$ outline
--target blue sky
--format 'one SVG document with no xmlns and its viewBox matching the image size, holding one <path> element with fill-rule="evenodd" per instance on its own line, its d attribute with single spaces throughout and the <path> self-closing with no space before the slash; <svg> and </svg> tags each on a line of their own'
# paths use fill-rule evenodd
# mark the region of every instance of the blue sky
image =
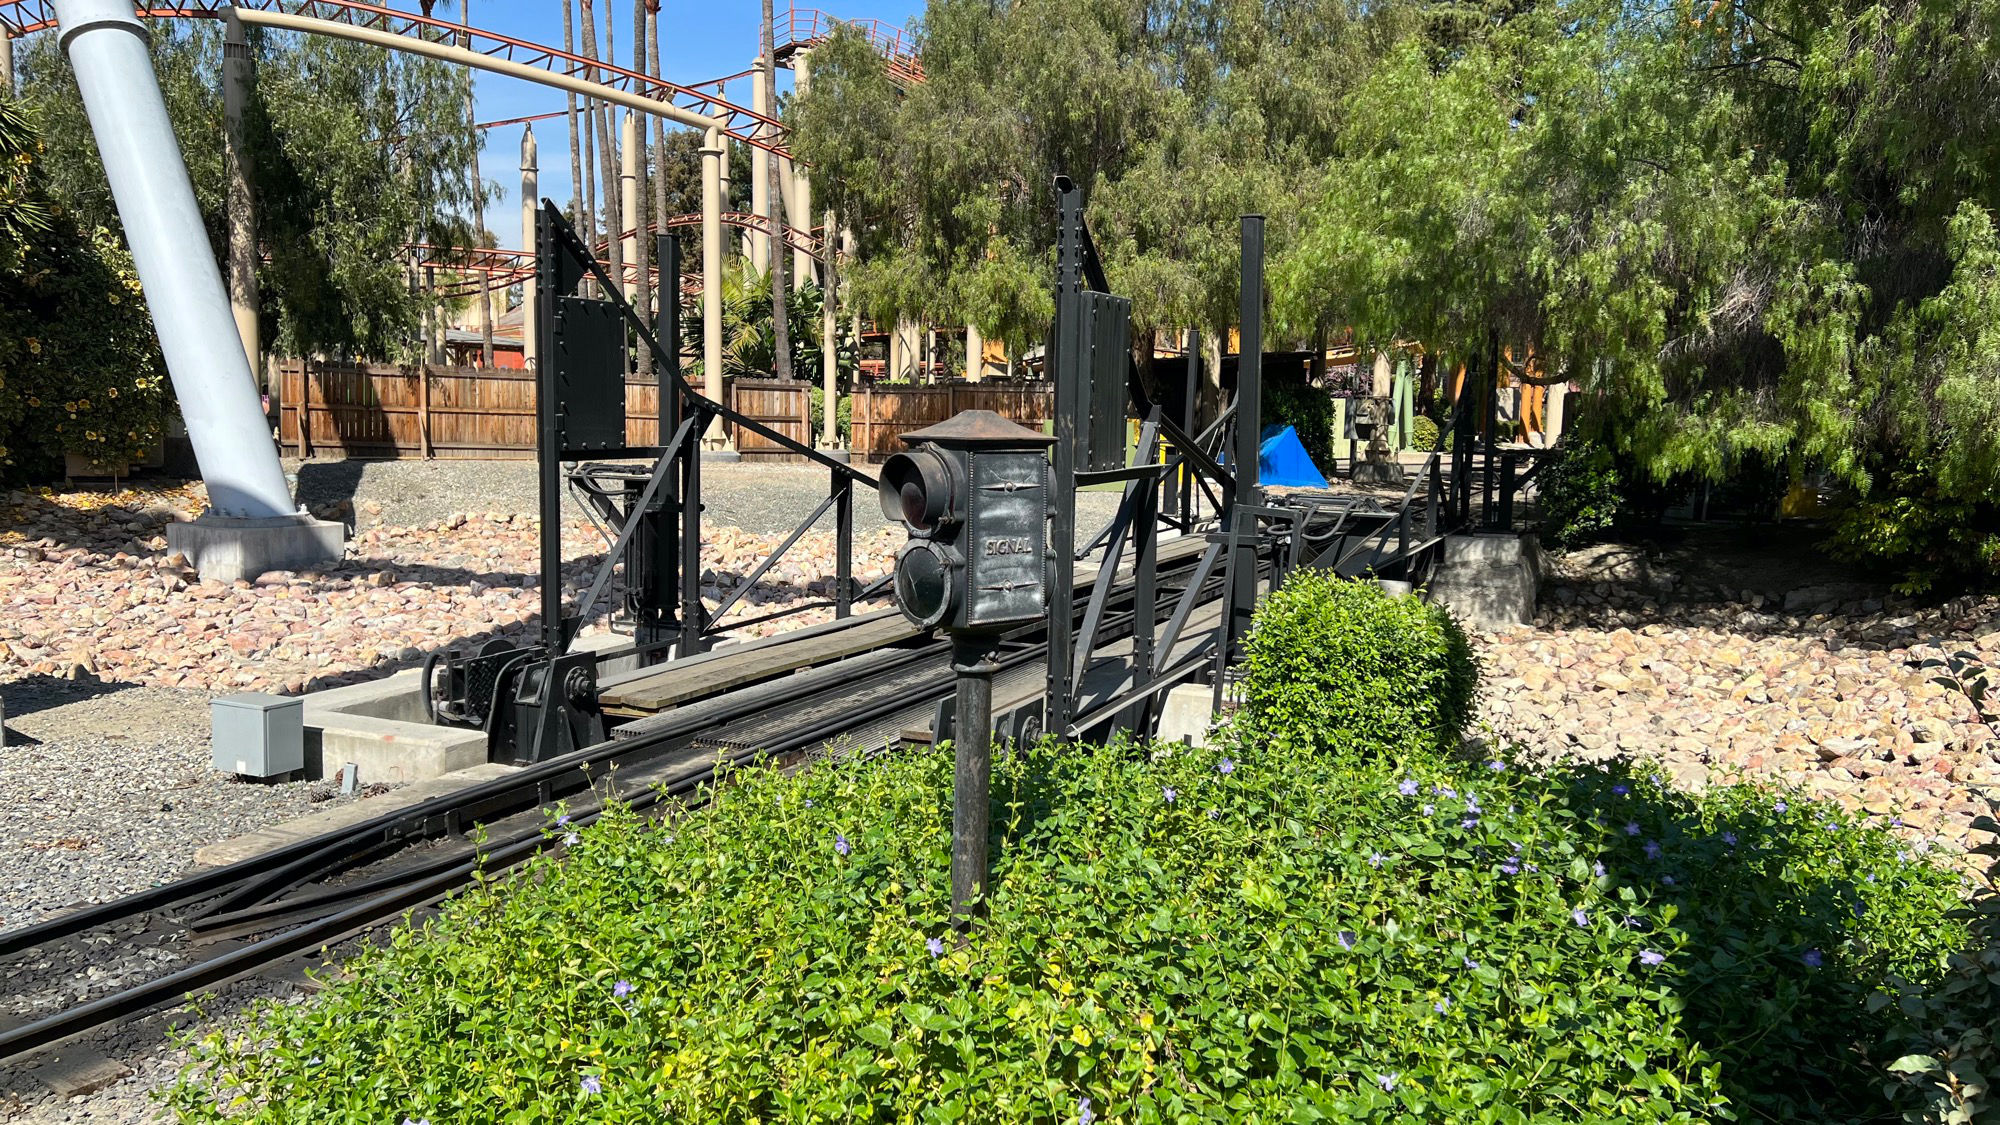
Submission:
<svg viewBox="0 0 2000 1125">
<path fill-rule="evenodd" d="M 662 65 L 668 80 L 690 86 L 748 69 L 760 46 L 761 0 L 663 0 L 661 15 Z M 481 160 L 482 174 L 505 190 L 502 200 L 487 209 L 488 224 L 504 247 L 519 247 L 519 154 L 521 125 L 489 130 Z M 472 0 L 472 22 L 476 26 L 532 42 L 561 46 L 563 32 L 560 0 Z M 564 109 L 561 91 L 482 72 L 475 77 L 476 108 L 480 121 L 497 121 Z M 540 192 L 561 202 L 571 196 L 566 122 L 559 118 L 534 124 L 540 151 Z M 834 0 L 823 10 L 840 19 L 875 18 L 901 27 L 922 10 L 922 0 Z M 618 61 L 629 64 L 631 0 L 611 0 Z M 729 86 L 729 99 L 747 107 L 751 102 L 750 84 L 746 78 Z M 456 19 L 456 4 L 439 3 L 438 15 Z M 790 71 L 779 71 L 780 91 L 790 90 Z M 777 18 L 783 22 L 789 5 L 777 0 Z"/>
</svg>

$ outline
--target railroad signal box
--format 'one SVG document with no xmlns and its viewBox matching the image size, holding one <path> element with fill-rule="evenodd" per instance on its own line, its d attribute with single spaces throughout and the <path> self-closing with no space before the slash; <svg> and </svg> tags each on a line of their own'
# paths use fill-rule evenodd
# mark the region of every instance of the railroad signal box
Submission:
<svg viewBox="0 0 2000 1125">
<path fill-rule="evenodd" d="M 898 608 L 919 627 L 958 630 L 995 629 L 1046 617 L 1050 561 L 1048 543 L 1050 470 L 1046 450 L 1056 440 L 986 410 L 969 410 L 931 427 L 902 435 L 910 448 L 889 458 L 880 475 L 880 497 L 884 515 L 905 524 L 911 536 L 896 558 L 894 587 Z"/>
</svg>

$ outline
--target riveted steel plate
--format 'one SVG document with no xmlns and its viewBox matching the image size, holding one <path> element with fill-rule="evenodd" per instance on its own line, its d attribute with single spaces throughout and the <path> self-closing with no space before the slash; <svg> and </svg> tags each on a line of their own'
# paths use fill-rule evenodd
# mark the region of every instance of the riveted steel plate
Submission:
<svg viewBox="0 0 2000 1125">
<path fill-rule="evenodd" d="M 1039 452 L 969 451 L 968 477 L 971 490 L 964 551 L 967 573 L 966 625 L 989 626 L 1042 618 L 1047 606 L 1046 534 L 1048 515 L 1045 456 Z"/>
<path fill-rule="evenodd" d="M 557 422 L 556 442 L 560 456 L 621 448 L 626 445 L 624 358 L 624 326 L 616 306 L 608 301 L 566 296 L 557 298 L 558 343 L 551 358 Z"/>
</svg>

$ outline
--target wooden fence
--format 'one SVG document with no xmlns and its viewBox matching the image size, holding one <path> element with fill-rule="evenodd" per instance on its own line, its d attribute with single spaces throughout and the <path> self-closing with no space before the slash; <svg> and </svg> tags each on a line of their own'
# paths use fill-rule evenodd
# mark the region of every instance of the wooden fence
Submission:
<svg viewBox="0 0 2000 1125">
<path fill-rule="evenodd" d="M 532 372 L 425 365 L 350 364 L 288 360 L 278 366 L 281 435 L 286 450 L 297 457 L 342 456 L 396 458 L 516 458 L 534 455 L 536 387 Z M 961 410 L 984 408 L 1039 430 L 1052 414 L 1053 392 L 1049 383 L 956 382 L 931 385 L 863 386 L 853 394 L 851 432 L 853 453 L 859 459 L 881 460 L 903 447 L 897 435 L 944 420 Z M 795 441 L 812 444 L 821 423 L 811 410 L 811 383 L 745 378 L 725 380 L 731 408 Z M 634 378 L 626 389 L 627 441 L 636 447 L 657 443 L 657 384 Z M 734 436 L 739 450 L 748 459 L 801 460 L 764 436 L 740 429 Z"/>
<path fill-rule="evenodd" d="M 1053 414 L 1053 383 L 1001 383 L 981 381 L 917 385 L 863 386 L 853 394 L 851 446 L 855 457 L 879 461 L 904 448 L 900 434 L 934 424 L 967 409 L 987 409 L 1032 429 L 1040 430 Z"/>
</svg>

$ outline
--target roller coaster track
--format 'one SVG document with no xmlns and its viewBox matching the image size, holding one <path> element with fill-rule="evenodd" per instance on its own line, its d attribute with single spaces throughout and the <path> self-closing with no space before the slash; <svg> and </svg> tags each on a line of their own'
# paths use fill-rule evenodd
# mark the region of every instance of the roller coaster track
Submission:
<svg viewBox="0 0 2000 1125">
<path fill-rule="evenodd" d="M 470 248 L 414 243 L 405 247 L 414 257 L 413 265 L 451 271 L 460 275 L 481 275 L 483 282 L 467 276 L 439 288 L 441 294 L 453 298 L 515 285 L 533 273 L 536 264 L 532 251 L 493 248 Z M 810 230 L 786 224 L 783 232 L 786 245 L 817 259 L 824 249 L 816 227 Z M 719 218 L 724 225 L 769 234 L 774 224 L 770 218 L 742 212 L 724 212 Z M 697 212 L 669 217 L 664 223 L 648 223 L 648 233 L 656 233 L 661 229 L 699 228 L 702 218 Z M 691 275 L 682 280 L 683 294 L 700 292 L 699 279 Z M 628 228 L 620 237 L 628 237 L 634 232 Z"/>
<path fill-rule="evenodd" d="M 139 2 L 139 15 L 156 19 L 196 18 L 221 19 L 233 8 L 282 13 L 343 24 L 400 37 L 454 45 L 499 60 L 542 70 L 553 76 L 587 80 L 714 119 L 725 134 L 738 141 L 790 159 L 786 127 L 780 120 L 728 102 L 718 93 L 710 93 L 565 51 L 487 30 L 352 0 L 245 0 L 233 4 L 218 0 L 183 0 L 177 3 Z M 0 0 L 0 20 L 16 38 L 57 26 L 52 0 Z"/>
</svg>

